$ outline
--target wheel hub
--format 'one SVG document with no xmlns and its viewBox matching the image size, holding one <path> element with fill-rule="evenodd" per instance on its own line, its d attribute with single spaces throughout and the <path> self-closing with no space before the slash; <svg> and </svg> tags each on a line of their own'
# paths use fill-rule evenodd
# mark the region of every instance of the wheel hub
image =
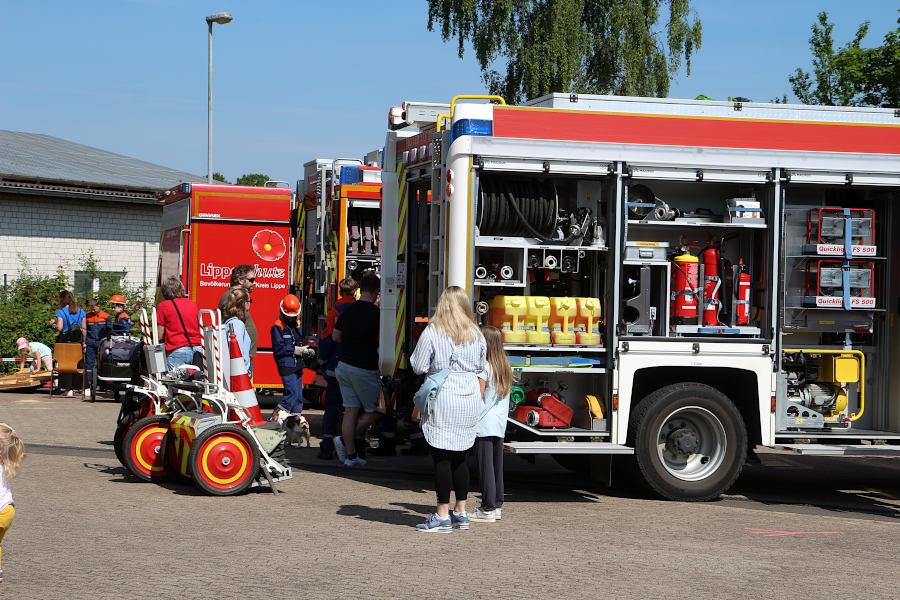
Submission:
<svg viewBox="0 0 900 600">
<path fill-rule="evenodd" d="M 230 457 L 226 456 L 224 457 L 223 457 L 221 461 L 222 465 L 228 467 L 226 466 L 230 465 L 231 461 Z"/>
<path fill-rule="evenodd" d="M 705 407 L 695 406 L 683 406 L 670 413 L 662 422 L 657 432 L 657 452 L 662 467 L 672 476 L 683 481 L 700 481 L 712 475 L 725 461 L 728 442 L 724 427 L 718 416 Z"/>
<path fill-rule="evenodd" d="M 696 453 L 700 446 L 700 441 L 696 432 L 688 428 L 680 428 L 670 434 L 666 441 L 666 448 L 668 451 L 681 456 L 689 456 Z"/>
</svg>

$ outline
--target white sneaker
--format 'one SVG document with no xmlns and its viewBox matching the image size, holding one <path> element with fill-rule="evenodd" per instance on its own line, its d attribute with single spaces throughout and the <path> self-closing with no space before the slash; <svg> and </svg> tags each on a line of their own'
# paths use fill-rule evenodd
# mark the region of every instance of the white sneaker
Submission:
<svg viewBox="0 0 900 600">
<path fill-rule="evenodd" d="M 470 515 L 469 519 L 474 522 L 485 522 L 489 523 L 497 521 L 495 511 L 484 511 L 479 507 L 474 513 Z"/>
<path fill-rule="evenodd" d="M 68 390 L 66 394 L 66 397 L 70 398 L 74 397 L 74 391 L 72 390 Z"/>
<path fill-rule="evenodd" d="M 358 457 L 351 459 L 348 458 L 342 461 L 345 467 L 357 467 L 366 465 L 367 461 L 365 459 Z"/>
<path fill-rule="evenodd" d="M 501 508 L 499 507 L 495 509 L 494 510 L 494 516 L 497 521 L 501 520 Z"/>
<path fill-rule="evenodd" d="M 339 461 L 346 464 L 348 457 L 346 448 L 340 436 L 335 436 L 333 439 L 335 452 Z"/>
<path fill-rule="evenodd" d="M 86 388 L 84 391 L 84 396 L 86 399 L 90 399 L 91 397 L 91 392 L 90 388 Z"/>
</svg>

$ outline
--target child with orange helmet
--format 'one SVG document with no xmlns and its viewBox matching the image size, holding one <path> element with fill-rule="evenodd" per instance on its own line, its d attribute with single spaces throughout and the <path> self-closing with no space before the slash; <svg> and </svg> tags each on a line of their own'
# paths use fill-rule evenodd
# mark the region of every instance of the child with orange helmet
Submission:
<svg viewBox="0 0 900 600">
<path fill-rule="evenodd" d="M 283 383 L 284 391 L 283 398 L 273 413 L 272 420 L 283 424 L 288 418 L 303 419 L 300 415 L 303 407 L 301 373 L 303 366 L 302 356 L 308 351 L 308 347 L 302 344 L 302 336 L 299 330 L 299 317 L 301 313 L 301 304 L 299 298 L 292 294 L 287 294 L 280 303 L 279 316 L 271 328 L 271 336 L 274 359 Z"/>
<path fill-rule="evenodd" d="M 117 293 L 110 296 L 110 303 L 113 310 L 113 314 L 110 318 L 110 328 L 112 335 L 129 335 L 131 331 L 132 327 L 129 314 L 125 310 L 126 300 L 123 295 Z"/>
</svg>

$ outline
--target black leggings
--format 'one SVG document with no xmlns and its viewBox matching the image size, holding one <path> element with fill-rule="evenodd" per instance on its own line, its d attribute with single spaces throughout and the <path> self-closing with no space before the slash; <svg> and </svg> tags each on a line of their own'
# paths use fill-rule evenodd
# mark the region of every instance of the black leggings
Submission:
<svg viewBox="0 0 900 600">
<path fill-rule="evenodd" d="M 446 450 L 430 447 L 435 467 L 435 481 L 438 504 L 449 504 L 451 489 L 455 491 L 455 498 L 457 502 L 467 500 L 470 476 L 465 451 L 456 451 Z"/>
</svg>

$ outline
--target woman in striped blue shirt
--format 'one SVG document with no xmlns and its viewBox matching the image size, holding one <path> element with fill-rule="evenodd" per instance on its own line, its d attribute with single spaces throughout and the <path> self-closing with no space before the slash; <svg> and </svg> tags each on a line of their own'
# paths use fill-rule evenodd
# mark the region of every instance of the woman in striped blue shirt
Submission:
<svg viewBox="0 0 900 600">
<path fill-rule="evenodd" d="M 476 325 L 470 299 L 462 288 L 453 286 L 444 290 L 438 302 L 435 314 L 420 338 L 409 362 L 416 373 L 438 373 L 449 366 L 449 374 L 436 397 L 433 408 L 422 421 L 422 430 L 431 449 L 434 461 L 437 498 L 436 510 L 425 523 L 417 526 L 417 531 L 449 533 L 454 526 L 463 529 L 469 528 L 469 518 L 466 513 L 466 502 L 469 480 L 466 453 L 474 444 L 479 417 L 483 406 L 483 395 L 479 377 L 485 369 L 486 349 L 484 337 Z M 448 511 L 451 488 L 455 493 L 456 504 L 453 512 Z"/>
</svg>

